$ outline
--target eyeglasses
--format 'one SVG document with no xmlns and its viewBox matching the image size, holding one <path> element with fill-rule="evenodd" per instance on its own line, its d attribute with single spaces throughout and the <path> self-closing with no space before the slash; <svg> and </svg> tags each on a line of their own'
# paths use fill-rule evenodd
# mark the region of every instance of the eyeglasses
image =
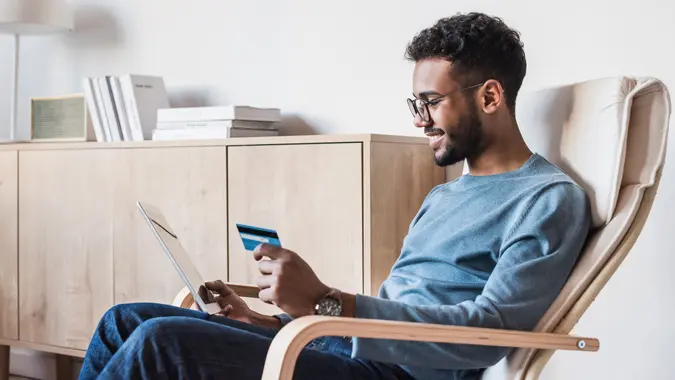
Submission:
<svg viewBox="0 0 675 380">
<path fill-rule="evenodd" d="M 426 123 L 430 121 L 430 115 L 428 107 L 430 105 L 435 105 L 439 103 L 442 99 L 456 92 L 461 92 L 470 89 L 476 88 L 481 86 L 485 83 L 478 84 L 456 90 L 450 92 L 430 100 L 425 100 L 417 98 L 413 99 L 408 98 L 407 103 L 411 113 L 415 117 L 420 114 L 422 121 Z"/>
</svg>

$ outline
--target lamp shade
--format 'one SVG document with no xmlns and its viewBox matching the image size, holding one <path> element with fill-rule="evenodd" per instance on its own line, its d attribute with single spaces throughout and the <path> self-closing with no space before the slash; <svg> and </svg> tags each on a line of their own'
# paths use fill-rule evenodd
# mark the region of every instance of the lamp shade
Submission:
<svg viewBox="0 0 675 380">
<path fill-rule="evenodd" d="M 63 0 L 0 0 L 0 33 L 23 34 L 46 34 L 65 31 L 73 29 L 73 15 L 67 2 Z"/>
</svg>

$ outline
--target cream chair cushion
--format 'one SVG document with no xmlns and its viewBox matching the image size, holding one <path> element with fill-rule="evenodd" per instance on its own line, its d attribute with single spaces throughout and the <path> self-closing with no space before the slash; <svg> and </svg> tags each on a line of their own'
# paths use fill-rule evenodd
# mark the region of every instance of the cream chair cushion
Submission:
<svg viewBox="0 0 675 380">
<path fill-rule="evenodd" d="M 539 153 L 564 170 L 588 192 L 592 203 L 593 226 L 602 226 L 612 217 L 618 196 L 618 191 L 623 171 L 627 134 L 626 100 L 631 87 L 629 81 L 622 78 L 606 78 L 578 84 L 541 90 L 522 94 L 517 101 L 516 115 L 527 143 L 535 151 Z"/>
<path fill-rule="evenodd" d="M 654 185 L 664 160 L 671 100 L 664 83 L 652 78 L 637 78 L 618 77 L 601 79 L 525 93 L 518 99 L 516 115 L 525 139 L 531 148 L 563 169 L 587 191 L 593 208 L 593 231 L 568 281 L 534 331 L 553 331 L 613 254 L 625 236 L 642 202 L 645 189 Z M 536 350 L 517 349 L 507 358 L 486 372 L 484 379 L 521 379 Z M 592 332 L 584 333 L 592 336 Z"/>
</svg>

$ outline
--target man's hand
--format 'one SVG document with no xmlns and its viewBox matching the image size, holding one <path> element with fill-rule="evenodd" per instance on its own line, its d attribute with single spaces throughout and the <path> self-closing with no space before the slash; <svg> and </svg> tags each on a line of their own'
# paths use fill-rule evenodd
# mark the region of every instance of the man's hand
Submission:
<svg viewBox="0 0 675 380">
<path fill-rule="evenodd" d="M 265 302 L 276 305 L 293 318 L 314 314 L 314 305 L 329 292 L 330 288 L 321 282 L 307 263 L 295 252 L 267 244 L 262 244 L 254 250 L 254 258 L 259 262 L 258 267 L 262 275 L 255 281 L 260 289 L 259 298 Z M 270 260 L 261 260 L 265 257 Z"/>
<path fill-rule="evenodd" d="M 201 298 L 207 303 L 217 302 L 222 310 L 217 315 L 247 323 L 269 328 L 280 328 L 280 322 L 277 318 L 270 316 L 265 316 L 250 309 L 244 300 L 221 280 L 207 282 L 199 288 L 198 293 Z M 194 303 L 191 308 L 199 310 L 199 307 Z"/>
<path fill-rule="evenodd" d="M 217 302 L 222 310 L 217 315 L 224 316 L 244 322 L 251 323 L 252 311 L 241 297 L 240 297 L 221 280 L 207 282 L 199 288 L 198 293 L 203 300 L 207 303 Z M 216 293 L 215 298 L 213 293 Z"/>
</svg>

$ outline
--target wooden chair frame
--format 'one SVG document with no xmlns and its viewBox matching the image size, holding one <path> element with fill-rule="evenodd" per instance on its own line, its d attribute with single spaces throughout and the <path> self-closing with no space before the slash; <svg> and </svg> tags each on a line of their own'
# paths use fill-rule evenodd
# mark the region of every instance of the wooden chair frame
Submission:
<svg viewBox="0 0 675 380">
<path fill-rule="evenodd" d="M 353 318 L 307 316 L 293 320 L 277 334 L 273 340 L 266 359 L 262 380 L 292 380 L 297 359 L 301 351 L 312 339 L 324 336 L 351 336 L 367 338 L 374 338 L 490 346 L 529 348 L 549 350 L 570 350 L 592 352 L 599 351 L 599 339 L 571 336 L 566 334 L 527 332 L 467 327 Z M 259 289 L 255 286 L 236 284 L 228 284 L 240 297 L 257 298 Z M 186 288 L 178 294 L 173 303 L 176 306 L 187 308 L 193 305 L 193 297 Z"/>
</svg>

